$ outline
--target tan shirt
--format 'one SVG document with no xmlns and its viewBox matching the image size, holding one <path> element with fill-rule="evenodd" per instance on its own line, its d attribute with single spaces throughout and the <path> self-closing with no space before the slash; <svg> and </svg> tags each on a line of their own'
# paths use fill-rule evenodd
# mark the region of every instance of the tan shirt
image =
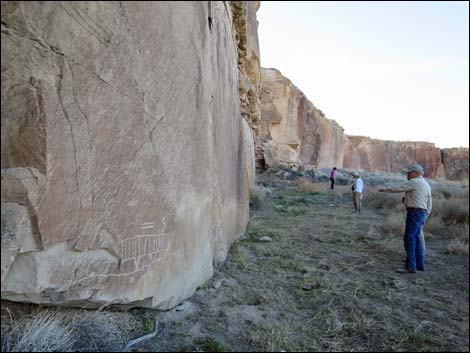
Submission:
<svg viewBox="0 0 470 353">
<path fill-rule="evenodd" d="M 426 209 L 429 216 L 432 208 L 432 203 L 431 188 L 427 181 L 421 176 L 415 178 L 408 180 L 399 186 L 393 187 L 384 188 L 384 192 L 391 192 L 396 193 L 401 192 L 405 192 L 405 204 L 406 208 L 417 208 Z"/>
</svg>

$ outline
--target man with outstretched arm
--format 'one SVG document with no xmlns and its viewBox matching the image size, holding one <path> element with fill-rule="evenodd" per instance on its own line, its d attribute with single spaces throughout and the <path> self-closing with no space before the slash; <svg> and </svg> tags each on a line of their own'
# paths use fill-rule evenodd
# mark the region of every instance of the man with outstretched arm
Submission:
<svg viewBox="0 0 470 353">
<path fill-rule="evenodd" d="M 432 208 L 432 203 L 431 188 L 427 181 L 423 177 L 424 171 L 421 165 L 415 164 L 411 164 L 406 170 L 408 181 L 396 187 L 378 188 L 378 192 L 393 192 L 391 193 L 405 192 L 405 198 L 404 202 L 407 210 L 404 243 L 406 254 L 405 270 L 398 272 L 405 273 L 416 273 L 416 270 L 424 271 L 424 245 L 420 235 L 422 227 Z"/>
</svg>

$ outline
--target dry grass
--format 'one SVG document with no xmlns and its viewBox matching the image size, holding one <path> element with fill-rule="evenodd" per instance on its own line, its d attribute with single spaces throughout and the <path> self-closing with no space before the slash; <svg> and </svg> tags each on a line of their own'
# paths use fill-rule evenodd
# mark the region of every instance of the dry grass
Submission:
<svg viewBox="0 0 470 353">
<path fill-rule="evenodd" d="M 427 235 L 431 234 L 444 239 L 448 242 L 445 252 L 449 254 L 468 254 L 469 234 L 469 194 L 468 187 L 464 186 L 438 184 L 437 186 L 433 187 L 433 208 L 430 216 L 426 221 L 424 231 Z M 405 226 L 405 217 L 404 206 L 402 202 L 403 193 L 381 193 L 373 189 L 368 189 L 364 196 L 364 203 L 365 207 L 380 209 L 384 211 L 387 216 L 375 226 L 382 234 L 389 235 L 403 235 Z M 396 245 L 392 239 L 384 239 L 384 247 L 390 248 Z M 343 194 L 349 192 L 347 189 Z"/>
<path fill-rule="evenodd" d="M 433 217 L 431 216 L 426 220 L 425 227 L 424 226 L 425 231 L 429 232 L 435 235 L 441 236 L 445 235 L 448 229 L 440 217 Z"/>
<path fill-rule="evenodd" d="M 2 317 L 2 351 L 21 352 L 19 351 L 45 352 L 62 351 L 91 352 L 106 351 L 111 352 L 123 350 L 129 340 L 146 332 L 145 324 L 134 315 L 124 312 L 108 312 L 73 310 L 63 310 L 59 311 L 47 310 L 40 310 L 34 314 L 17 319 L 12 315 Z"/>
<path fill-rule="evenodd" d="M 66 317 L 62 314 L 52 311 L 43 311 L 36 316 L 26 320 L 16 321 L 13 316 L 6 318 L 2 318 L 2 331 L 1 335 L 2 341 L 2 351 L 19 352 L 52 352 L 56 351 L 61 352 L 68 352 L 72 351 L 78 339 L 78 335 L 74 331 L 66 322 Z"/>
<path fill-rule="evenodd" d="M 347 185 L 345 186 L 341 185 L 337 186 L 335 184 L 335 189 L 340 195 L 348 197 L 352 197 L 352 194 L 353 192 L 351 188 L 351 185 Z"/>
<path fill-rule="evenodd" d="M 443 238 L 450 241 L 445 252 L 451 254 L 468 254 L 469 232 L 469 196 L 468 189 L 452 187 L 447 187 L 444 185 L 440 185 L 433 190 L 433 208 L 431 214 L 426 222 L 425 231 Z M 392 235 L 392 234 L 403 235 L 405 222 L 404 213 L 399 211 L 404 211 L 404 207 L 402 203 L 403 194 L 398 194 L 380 193 L 374 190 L 369 190 L 365 195 L 365 204 L 369 207 L 385 210 L 387 215 L 385 219 L 376 226 L 383 234 Z"/>
<path fill-rule="evenodd" d="M 448 199 L 443 200 L 443 199 L 434 200 L 433 209 L 431 213 L 431 217 L 439 217 L 446 225 L 457 224 L 469 224 L 469 200 L 467 194 L 467 198 L 454 198 Z"/>
<path fill-rule="evenodd" d="M 461 190 L 457 192 L 453 191 L 448 191 L 442 189 L 438 191 L 443 195 L 443 197 L 433 198 L 433 209 L 429 218 L 426 223 L 426 229 L 432 233 L 448 239 L 448 243 L 445 251 L 447 254 L 466 255 L 470 252 L 468 251 L 469 237 L 469 197 L 468 190 L 463 192 Z"/>
<path fill-rule="evenodd" d="M 459 224 L 455 224 L 449 227 L 448 226 L 448 230 L 447 234 L 449 237 L 454 239 L 457 238 L 467 243 L 469 243 L 469 225 L 467 224 L 463 225 Z"/>
<path fill-rule="evenodd" d="M 263 205 L 267 190 L 265 188 L 258 186 L 256 186 L 252 188 L 251 187 L 249 192 L 250 198 L 249 202 L 250 208 L 250 209 L 254 210 L 261 209 Z"/>
<path fill-rule="evenodd" d="M 105 351 L 110 352 L 121 351 L 126 346 L 127 342 L 130 338 L 130 333 L 134 327 L 139 327 L 143 325 L 134 317 L 127 313 L 115 312 L 79 311 L 73 315 L 70 325 L 74 331 L 78 334 L 79 338 L 74 347 L 74 351 L 87 352 L 92 352 Z"/>
<path fill-rule="evenodd" d="M 312 193 L 318 191 L 318 186 L 310 181 L 304 178 L 299 178 L 301 179 L 296 180 L 296 185 L 302 190 L 308 193 Z"/>
<path fill-rule="evenodd" d="M 445 253 L 449 254 L 453 254 L 460 255 L 469 254 L 469 246 L 468 242 L 463 241 L 459 239 L 452 239 L 448 244 L 446 248 Z"/>
<path fill-rule="evenodd" d="M 403 214 L 398 213 L 394 212 L 387 215 L 387 217 L 382 220 L 377 226 L 380 231 L 384 234 L 391 235 L 403 236 L 404 232 L 405 222 L 405 218 Z"/>
<path fill-rule="evenodd" d="M 403 208 L 402 201 L 403 194 L 391 193 L 386 193 L 375 191 L 377 190 L 367 190 L 364 194 L 364 203 L 367 207 L 379 209 L 396 209 Z"/>
</svg>

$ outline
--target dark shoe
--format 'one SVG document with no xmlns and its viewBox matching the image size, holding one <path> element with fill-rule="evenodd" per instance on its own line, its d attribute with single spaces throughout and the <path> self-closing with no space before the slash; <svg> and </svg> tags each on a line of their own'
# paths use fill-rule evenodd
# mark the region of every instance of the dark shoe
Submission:
<svg viewBox="0 0 470 353">
<path fill-rule="evenodd" d="M 417 272 L 415 270 L 403 269 L 399 269 L 395 272 L 405 274 L 413 274 Z"/>
<path fill-rule="evenodd" d="M 425 271 L 425 269 L 423 268 L 417 268 L 418 271 Z"/>
</svg>

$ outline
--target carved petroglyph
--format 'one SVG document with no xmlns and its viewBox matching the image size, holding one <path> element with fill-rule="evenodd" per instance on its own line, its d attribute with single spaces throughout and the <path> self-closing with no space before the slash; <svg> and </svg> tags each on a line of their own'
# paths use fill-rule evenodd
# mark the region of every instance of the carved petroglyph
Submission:
<svg viewBox="0 0 470 353">
<path fill-rule="evenodd" d="M 3 169 L 38 170 L 30 178 L 14 178 L 10 195 L 25 201 L 4 198 L 4 174 L 2 181 L 2 202 L 15 202 L 27 208 L 15 208 L 18 217 L 5 237 L 16 237 L 1 250 L 8 250 L 3 268 L 8 274 L 2 282 L 2 300 L 91 307 L 114 303 L 150 306 L 165 310 L 187 298 L 214 273 L 215 258 L 224 258 L 230 245 L 245 228 L 248 212 L 241 214 L 236 201 L 248 204 L 246 177 L 252 170 L 242 166 L 251 150 L 245 146 L 241 147 L 240 120 L 247 117 L 251 128 L 259 109 L 250 94 L 259 90 L 259 51 L 249 49 L 257 44 L 255 11 L 258 3 L 237 2 L 237 21 L 230 3 L 210 2 L 212 26 L 209 38 L 207 3 L 155 2 L 59 2 L 33 2 L 8 3 L 6 13 L 2 1 L 2 86 L 1 157 Z M 14 241 L 32 235 L 36 245 L 33 249 Z M 239 60 L 244 73 L 238 76 Z"/>
<path fill-rule="evenodd" d="M 164 233 L 158 234 L 147 234 L 137 235 L 131 238 L 119 242 L 121 254 L 121 266 L 128 262 L 133 261 L 137 271 L 142 267 L 146 267 L 159 261 L 164 254 L 168 253 L 169 247 L 168 234 Z"/>
<path fill-rule="evenodd" d="M 143 229 L 147 229 L 154 228 L 155 226 L 155 222 L 145 222 L 147 223 L 142 223 L 141 228 Z"/>
<path fill-rule="evenodd" d="M 104 281 L 110 279 L 122 279 L 128 283 L 132 283 L 135 279 L 133 275 L 151 268 L 151 267 L 175 254 L 175 252 L 170 252 L 171 244 L 169 240 L 169 235 L 166 231 L 165 219 L 162 219 L 162 232 L 158 233 L 144 234 L 139 234 L 119 241 L 117 245 L 118 249 L 118 255 L 120 259 L 120 265 L 116 272 L 116 267 L 108 266 L 100 273 L 96 273 L 87 264 L 85 270 L 79 271 L 85 275 L 81 278 L 77 279 L 76 277 L 70 279 L 69 288 L 76 286 L 85 281 L 93 281 L 100 284 Z M 155 228 L 155 222 L 146 222 L 141 225 L 142 230 Z"/>
<path fill-rule="evenodd" d="M 136 206 L 138 202 L 136 201 L 138 200 L 131 200 L 133 201 L 129 201 L 128 206 L 131 207 Z"/>
</svg>

